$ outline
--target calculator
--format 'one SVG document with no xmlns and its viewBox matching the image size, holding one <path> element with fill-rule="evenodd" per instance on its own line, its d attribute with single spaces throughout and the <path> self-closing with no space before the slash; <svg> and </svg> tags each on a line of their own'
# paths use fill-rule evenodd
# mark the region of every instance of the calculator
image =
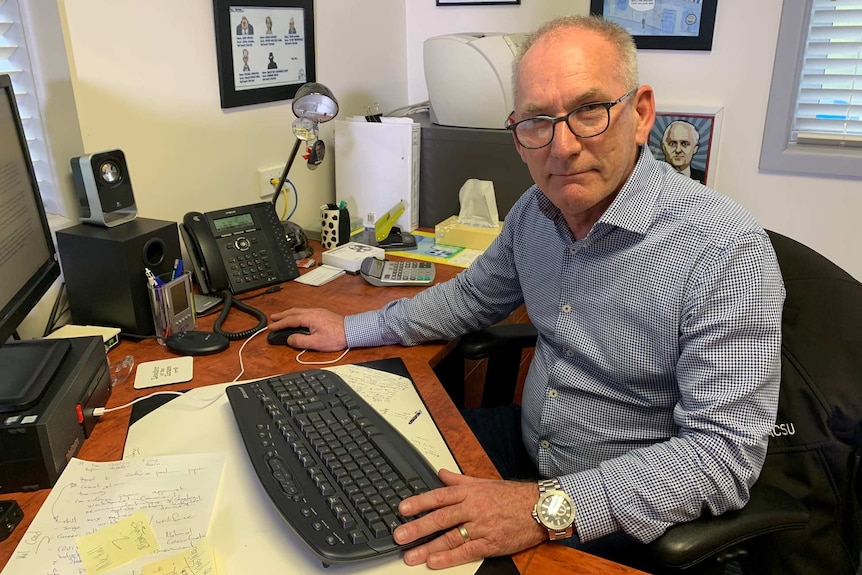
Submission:
<svg viewBox="0 0 862 575">
<path fill-rule="evenodd" d="M 434 263 L 421 261 L 399 261 L 383 260 L 372 257 L 368 257 L 363 260 L 360 267 L 360 274 L 369 284 L 382 287 L 389 286 L 421 286 L 433 283 L 436 269 Z"/>
</svg>

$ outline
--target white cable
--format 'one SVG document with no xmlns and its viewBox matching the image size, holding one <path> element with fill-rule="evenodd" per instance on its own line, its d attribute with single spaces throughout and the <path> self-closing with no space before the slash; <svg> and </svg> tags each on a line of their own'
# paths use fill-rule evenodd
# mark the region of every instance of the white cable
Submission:
<svg viewBox="0 0 862 575">
<path fill-rule="evenodd" d="M 140 401 L 160 395 L 186 396 L 185 392 L 177 391 L 161 391 L 159 392 L 155 392 L 148 395 L 137 398 L 123 405 L 111 408 L 94 408 L 92 414 L 95 417 L 99 417 L 107 413 L 128 408 Z M 199 398 L 192 396 L 195 399 L 202 401 L 207 401 L 207 404 L 202 407 L 205 407 L 220 398 L 221 394 L 211 399 Z"/>
<path fill-rule="evenodd" d="M 238 353 L 240 366 L 240 373 L 236 376 L 232 382 L 238 381 L 244 372 L 244 364 L 242 356 L 243 351 L 246 345 L 255 337 L 262 332 L 266 331 L 269 327 L 265 327 L 260 329 L 247 338 L 240 348 Z"/>
<path fill-rule="evenodd" d="M 308 350 L 303 350 L 296 356 L 295 360 L 299 363 L 303 365 L 323 365 L 335 363 L 339 361 L 346 356 L 346 355 L 350 350 L 349 346 L 339 357 L 333 360 L 325 361 L 304 361 L 299 358 Z"/>
</svg>

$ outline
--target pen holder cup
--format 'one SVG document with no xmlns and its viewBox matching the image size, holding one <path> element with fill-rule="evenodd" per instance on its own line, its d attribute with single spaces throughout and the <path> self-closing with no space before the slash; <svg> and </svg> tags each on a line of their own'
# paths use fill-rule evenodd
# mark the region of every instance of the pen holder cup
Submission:
<svg viewBox="0 0 862 575">
<path fill-rule="evenodd" d="M 191 272 L 185 272 L 175 279 L 169 280 L 159 285 L 148 284 L 148 292 L 151 306 L 156 338 L 159 344 L 165 345 L 168 337 L 172 334 L 188 330 L 194 329 L 196 322 L 193 300 Z"/>
</svg>

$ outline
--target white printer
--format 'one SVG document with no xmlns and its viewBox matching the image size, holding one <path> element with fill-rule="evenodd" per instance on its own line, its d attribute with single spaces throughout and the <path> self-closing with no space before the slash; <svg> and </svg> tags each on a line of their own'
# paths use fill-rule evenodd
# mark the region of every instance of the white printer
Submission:
<svg viewBox="0 0 862 575">
<path fill-rule="evenodd" d="M 505 120 L 514 108 L 512 90 L 512 63 L 527 35 L 523 33 L 457 33 L 425 39 L 423 52 L 425 77 L 429 96 L 431 121 L 438 125 L 477 128 L 503 129 Z"/>
</svg>

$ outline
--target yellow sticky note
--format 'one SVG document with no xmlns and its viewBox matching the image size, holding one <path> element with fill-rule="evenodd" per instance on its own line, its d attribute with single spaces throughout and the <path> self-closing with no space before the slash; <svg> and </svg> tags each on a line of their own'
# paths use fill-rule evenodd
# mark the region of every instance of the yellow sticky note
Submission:
<svg viewBox="0 0 862 575">
<path fill-rule="evenodd" d="M 103 528 L 89 535 L 76 538 L 78 551 L 88 575 L 96 575 L 118 567 L 130 561 L 157 551 L 159 547 L 148 520 L 141 510 L 114 524 Z"/>
<path fill-rule="evenodd" d="M 197 542 L 194 547 L 186 551 L 163 560 L 146 565 L 142 570 L 142 575 L 162 575 L 166 574 L 189 575 L 216 575 L 216 566 L 212 549 L 207 539 L 203 538 Z"/>
</svg>

